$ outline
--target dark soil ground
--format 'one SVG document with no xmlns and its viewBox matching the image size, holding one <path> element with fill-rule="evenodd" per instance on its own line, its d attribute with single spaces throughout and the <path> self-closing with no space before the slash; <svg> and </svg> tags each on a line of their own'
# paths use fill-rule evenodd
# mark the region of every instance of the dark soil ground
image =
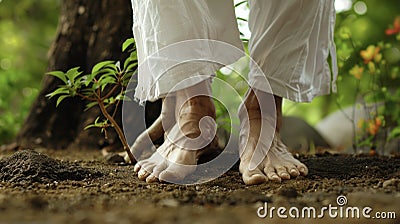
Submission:
<svg viewBox="0 0 400 224">
<path fill-rule="evenodd" d="M 98 151 L 56 151 L 39 149 L 35 151 L 0 152 L 0 223 L 345 223 L 400 223 L 400 157 L 393 157 L 338 155 L 328 154 L 301 156 L 300 160 L 308 165 L 310 172 L 308 176 L 278 183 L 271 183 L 255 186 L 245 186 L 236 167 L 216 180 L 201 185 L 187 186 L 168 184 L 148 184 L 137 179 L 131 166 L 107 162 Z M 292 218 L 282 219 L 278 217 L 276 209 L 281 206 L 286 208 L 297 207 L 301 212 L 304 207 L 314 207 L 319 215 L 322 207 L 330 207 L 341 208 L 356 207 L 361 210 L 367 206 L 372 208 L 370 219 L 359 219 L 346 216 L 331 218 L 326 210 L 323 218 Z M 261 219 L 257 214 L 258 209 L 262 214 L 266 209 L 259 209 L 266 206 L 270 209 L 275 207 L 272 220 L 269 216 Z M 347 204 L 338 207 L 337 196 L 346 196 Z M 395 214 L 396 218 L 378 219 L 378 214 L 388 216 Z"/>
</svg>

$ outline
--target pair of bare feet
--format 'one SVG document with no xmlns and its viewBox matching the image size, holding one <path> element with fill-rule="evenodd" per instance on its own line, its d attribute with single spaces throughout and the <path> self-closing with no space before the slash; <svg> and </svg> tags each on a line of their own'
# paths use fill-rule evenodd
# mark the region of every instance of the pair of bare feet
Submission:
<svg viewBox="0 0 400 224">
<path fill-rule="evenodd" d="M 191 96 L 187 90 L 178 91 L 175 95 L 164 99 L 162 113 L 155 123 L 139 136 L 130 150 L 137 155 L 144 149 L 151 147 L 151 140 L 155 140 L 165 134 L 165 142 L 148 158 L 140 161 L 135 165 L 134 169 L 140 179 L 149 182 L 154 182 L 168 180 L 181 180 L 195 171 L 191 168 L 183 168 L 176 164 L 191 165 L 196 165 L 199 157 L 209 149 L 209 145 L 216 141 L 214 137 L 216 129 L 215 118 L 215 108 L 212 99 L 205 93 L 200 92 Z M 307 175 L 308 171 L 307 167 L 292 156 L 280 139 L 279 132 L 282 115 L 281 110 L 282 98 L 275 96 L 276 118 L 276 128 L 270 128 L 271 144 L 263 144 L 270 149 L 262 157 L 257 159 L 258 163 L 254 165 L 253 159 L 258 143 L 263 141 L 260 137 L 262 120 L 260 104 L 254 91 L 249 91 L 239 112 L 242 125 L 239 144 L 240 158 L 240 170 L 244 183 L 248 185 L 262 184 L 270 180 L 280 182 L 294 177 Z M 193 148 L 192 139 L 198 140 L 193 144 L 198 146 L 195 151 Z M 242 118 L 243 114 L 248 114 Z"/>
</svg>

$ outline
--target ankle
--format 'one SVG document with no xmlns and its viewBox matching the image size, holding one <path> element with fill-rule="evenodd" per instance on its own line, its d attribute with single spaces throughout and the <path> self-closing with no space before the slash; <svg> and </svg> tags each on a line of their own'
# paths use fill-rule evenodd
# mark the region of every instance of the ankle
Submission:
<svg viewBox="0 0 400 224">
<path fill-rule="evenodd" d="M 216 115 L 215 106 L 211 97 L 207 96 L 195 96 L 185 102 L 180 111 L 180 113 L 189 113 L 200 114 L 204 116 L 209 116 L 215 119 Z"/>
<path fill-rule="evenodd" d="M 251 91 L 247 94 L 245 99 L 244 100 L 244 104 L 248 112 L 251 111 L 260 111 L 260 105 L 258 101 L 257 97 L 254 91 L 253 90 L 249 90 Z"/>
<path fill-rule="evenodd" d="M 244 100 L 244 104 L 248 113 L 249 119 L 261 119 L 261 112 L 266 116 L 273 116 L 275 113 L 276 123 L 276 130 L 278 133 L 282 125 L 282 97 L 276 95 L 272 95 L 268 93 L 259 92 L 255 93 L 255 91 L 251 89 Z M 259 100 L 261 97 L 261 101 L 264 97 L 266 102 L 262 102 L 263 105 L 261 107 Z M 275 108 L 271 105 L 274 104 Z"/>
</svg>

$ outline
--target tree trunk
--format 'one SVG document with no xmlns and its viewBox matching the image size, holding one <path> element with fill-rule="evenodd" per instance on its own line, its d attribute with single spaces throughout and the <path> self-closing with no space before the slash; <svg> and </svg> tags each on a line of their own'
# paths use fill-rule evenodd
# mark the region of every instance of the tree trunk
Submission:
<svg viewBox="0 0 400 224">
<path fill-rule="evenodd" d="M 58 29 L 55 40 L 49 52 L 49 60 L 48 71 L 60 70 L 65 71 L 74 67 L 80 67 L 84 73 L 89 73 L 93 65 L 104 60 L 123 60 L 127 56 L 121 53 L 121 46 L 126 39 L 132 36 L 132 14 L 130 0 L 62 0 Z M 17 137 L 17 143 L 25 147 L 42 147 L 58 149 L 72 147 L 91 148 L 101 148 L 108 145 L 121 146 L 114 131 L 110 131 L 107 140 L 102 135 L 99 129 L 91 129 L 83 131 L 84 127 L 92 122 L 100 113 L 98 109 L 94 109 L 84 112 L 85 102 L 78 98 L 67 99 L 56 108 L 55 99 L 50 100 L 44 96 L 56 89 L 61 83 L 57 78 L 45 75 L 43 82 L 43 87 L 32 107 L 23 127 Z M 116 119 L 121 120 L 121 115 Z"/>
</svg>

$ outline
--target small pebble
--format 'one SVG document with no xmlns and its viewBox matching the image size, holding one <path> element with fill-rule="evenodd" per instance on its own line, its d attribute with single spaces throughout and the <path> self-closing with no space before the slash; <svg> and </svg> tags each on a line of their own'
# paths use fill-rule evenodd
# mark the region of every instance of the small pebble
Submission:
<svg viewBox="0 0 400 224">
<path fill-rule="evenodd" d="M 179 202 L 175 199 L 164 199 L 159 202 L 160 204 L 161 205 L 167 207 L 177 207 L 179 206 Z"/>
<path fill-rule="evenodd" d="M 124 157 L 123 157 L 118 154 L 110 154 L 105 157 L 105 158 L 108 163 L 121 163 L 125 162 Z"/>
<path fill-rule="evenodd" d="M 399 181 L 399 179 L 389 179 L 391 180 L 387 180 L 383 182 L 383 185 L 382 183 L 383 188 L 388 188 L 386 187 L 392 186 L 398 183 Z"/>
</svg>

